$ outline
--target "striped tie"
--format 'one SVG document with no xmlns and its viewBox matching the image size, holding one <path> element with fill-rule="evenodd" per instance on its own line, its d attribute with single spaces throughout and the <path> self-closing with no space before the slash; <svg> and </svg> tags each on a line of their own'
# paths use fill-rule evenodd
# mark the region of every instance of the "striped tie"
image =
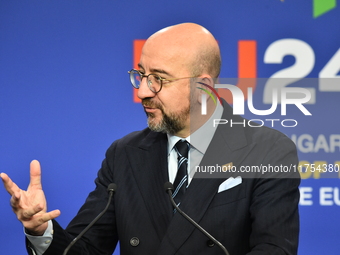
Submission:
<svg viewBox="0 0 340 255">
<path fill-rule="evenodd" d="M 178 170 L 174 183 L 174 187 L 175 189 L 173 193 L 173 197 L 177 205 L 179 206 L 188 185 L 188 175 L 187 171 L 188 161 L 188 153 L 190 146 L 190 144 L 185 140 L 179 140 L 174 147 L 178 155 Z"/>
</svg>

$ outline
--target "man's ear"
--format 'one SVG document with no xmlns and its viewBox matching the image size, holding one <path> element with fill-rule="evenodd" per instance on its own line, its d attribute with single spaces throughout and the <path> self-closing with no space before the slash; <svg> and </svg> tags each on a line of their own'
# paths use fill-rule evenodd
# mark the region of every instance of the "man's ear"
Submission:
<svg viewBox="0 0 340 255">
<path fill-rule="evenodd" d="M 206 94 L 206 99 L 207 101 L 211 100 L 211 99 L 210 95 L 213 94 L 210 88 L 213 87 L 214 87 L 214 80 L 208 75 L 207 75 L 197 78 L 196 84 L 196 88 L 198 91 L 197 96 L 197 100 L 201 105 L 202 101 L 202 94 Z"/>
</svg>

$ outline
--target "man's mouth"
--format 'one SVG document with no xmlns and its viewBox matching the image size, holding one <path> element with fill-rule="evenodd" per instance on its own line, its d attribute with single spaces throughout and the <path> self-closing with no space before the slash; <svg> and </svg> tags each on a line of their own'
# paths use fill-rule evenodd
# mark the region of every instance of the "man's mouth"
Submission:
<svg viewBox="0 0 340 255">
<path fill-rule="evenodd" d="M 153 113 L 158 110 L 160 110 L 160 107 L 158 106 L 154 103 L 150 101 L 146 101 L 146 99 L 143 103 L 142 101 L 142 104 L 144 108 L 144 110 L 148 113 Z"/>
<path fill-rule="evenodd" d="M 152 113 L 160 109 L 157 108 L 149 107 L 147 107 L 149 106 L 144 106 L 144 110 L 149 113 Z"/>
</svg>

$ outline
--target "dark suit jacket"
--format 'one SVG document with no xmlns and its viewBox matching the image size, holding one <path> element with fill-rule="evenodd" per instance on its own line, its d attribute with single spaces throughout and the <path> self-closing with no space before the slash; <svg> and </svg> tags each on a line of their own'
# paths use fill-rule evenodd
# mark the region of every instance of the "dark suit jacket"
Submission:
<svg viewBox="0 0 340 255">
<path fill-rule="evenodd" d="M 60 255 L 72 239 L 86 227 L 105 206 L 108 198 L 107 187 L 112 182 L 116 183 L 118 188 L 109 210 L 69 252 L 69 254 L 112 254 L 118 241 L 122 255 L 175 255 L 223 254 L 219 247 L 212 245 L 204 235 L 188 222 L 178 213 L 173 214 L 173 210 L 163 184 L 168 181 L 167 156 L 167 135 L 146 130 L 132 133 L 113 143 L 108 150 L 96 180 L 96 189 L 90 193 L 85 203 L 65 231 L 53 220 L 54 228 L 53 242 L 45 253 L 47 255 Z M 219 185 L 229 177 L 241 175 L 238 173 L 226 173 L 225 178 L 193 178 L 180 205 L 183 210 L 224 245 L 231 255 L 254 254 L 297 254 L 299 227 L 298 205 L 299 197 L 298 186 L 300 182 L 299 174 L 293 172 L 282 175 L 265 175 L 257 174 L 251 177 L 244 175 L 241 184 L 225 191 L 217 193 Z M 270 165 L 274 166 L 298 164 L 296 149 L 292 141 L 281 133 L 266 127 L 251 127 L 240 125 L 220 125 L 217 130 L 209 147 L 201 162 L 202 165 L 223 165 L 231 162 L 235 166 Z M 239 122 L 243 121 L 242 117 L 232 115 L 232 108 L 226 104 L 222 118 Z"/>
</svg>

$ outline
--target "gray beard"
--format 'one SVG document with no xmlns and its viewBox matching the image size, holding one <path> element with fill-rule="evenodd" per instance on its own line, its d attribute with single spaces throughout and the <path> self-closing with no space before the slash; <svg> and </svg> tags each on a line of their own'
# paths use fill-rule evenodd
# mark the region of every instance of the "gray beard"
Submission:
<svg viewBox="0 0 340 255">
<path fill-rule="evenodd" d="M 189 108 L 185 109 L 177 115 L 173 114 L 168 115 L 164 113 L 163 109 L 161 109 L 162 114 L 163 116 L 160 122 L 159 123 L 155 123 L 151 120 L 155 117 L 153 113 L 147 113 L 148 120 L 147 118 L 148 127 L 153 131 L 167 133 L 173 135 L 184 129 L 185 125 L 184 124 L 188 117 L 189 119 L 190 108 L 188 107 Z"/>
</svg>

